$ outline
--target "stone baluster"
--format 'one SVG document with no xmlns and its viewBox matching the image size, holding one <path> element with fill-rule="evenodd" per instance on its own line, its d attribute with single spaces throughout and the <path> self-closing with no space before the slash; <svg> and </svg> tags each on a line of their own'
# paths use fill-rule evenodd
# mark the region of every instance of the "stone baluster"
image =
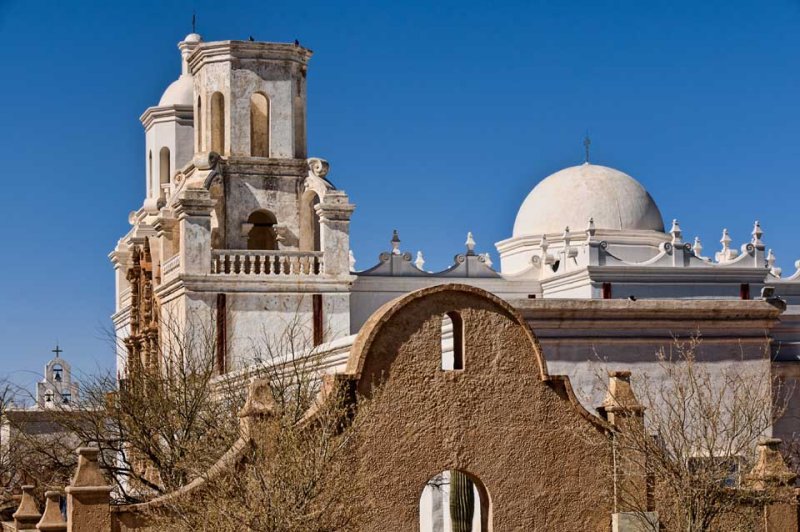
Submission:
<svg viewBox="0 0 800 532">
<path fill-rule="evenodd" d="M 58 491 L 47 491 L 45 494 L 46 500 L 44 512 L 40 520 L 37 525 L 37 529 L 42 532 L 67 532 L 67 523 L 64 519 L 61 512 L 60 505 L 62 494 Z"/>
<path fill-rule="evenodd" d="M 33 494 L 34 485 L 24 485 L 22 488 L 22 495 L 19 506 L 13 515 L 15 530 L 19 532 L 28 531 L 36 531 L 36 526 L 41 518 L 41 514 Z"/>
<path fill-rule="evenodd" d="M 88 447 L 78 448 L 79 461 L 75 474 L 70 485 L 66 487 L 67 499 L 67 525 L 70 532 L 90 531 L 95 532 L 111 532 L 110 495 L 113 486 L 108 485 L 100 469 L 98 462 L 99 449 Z"/>
</svg>

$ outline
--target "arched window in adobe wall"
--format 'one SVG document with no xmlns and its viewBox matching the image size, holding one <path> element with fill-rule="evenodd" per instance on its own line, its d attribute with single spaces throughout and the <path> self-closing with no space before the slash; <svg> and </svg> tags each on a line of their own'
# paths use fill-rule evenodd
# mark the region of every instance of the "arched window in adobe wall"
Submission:
<svg viewBox="0 0 800 532">
<path fill-rule="evenodd" d="M 214 92 L 211 98 L 211 150 L 220 154 L 224 154 L 225 138 L 225 107 L 223 94 L 219 92 Z"/>
<path fill-rule="evenodd" d="M 485 532 L 489 530 L 491 516 L 489 495 L 484 485 L 477 477 L 459 470 L 448 470 L 435 475 L 425 485 L 419 501 L 420 532 L 459 531 Z"/>
<path fill-rule="evenodd" d="M 270 101 L 266 95 L 257 92 L 252 94 L 250 100 L 250 148 L 251 156 L 258 157 L 270 157 L 270 140 L 269 136 L 270 116 Z"/>
<path fill-rule="evenodd" d="M 202 126 L 203 122 L 202 111 L 202 101 L 200 96 L 198 96 L 197 103 L 197 107 L 195 117 L 195 125 L 197 144 L 197 150 L 195 151 L 202 152 L 203 150 L 203 133 Z"/>
<path fill-rule="evenodd" d="M 320 201 L 317 193 L 312 190 L 306 190 L 301 198 L 300 213 L 300 251 L 321 251 L 320 228 L 320 220 L 315 208 Z"/>
<path fill-rule="evenodd" d="M 168 147 L 162 147 L 159 153 L 159 185 L 161 186 L 169 184 L 171 179 L 170 156 L 170 151 Z M 162 188 L 159 193 L 160 194 L 164 193 Z"/>
<path fill-rule="evenodd" d="M 442 358 L 442 364 L 441 369 L 446 370 L 464 370 L 464 345 L 463 322 L 459 313 L 454 311 L 450 311 L 442 315 L 441 330 L 442 342 L 441 346 Z"/>
<path fill-rule="evenodd" d="M 271 212 L 264 210 L 254 211 L 249 217 L 247 222 L 253 225 L 248 234 L 247 250 L 277 250 L 277 240 L 274 226 L 277 222 L 276 217 Z"/>
</svg>

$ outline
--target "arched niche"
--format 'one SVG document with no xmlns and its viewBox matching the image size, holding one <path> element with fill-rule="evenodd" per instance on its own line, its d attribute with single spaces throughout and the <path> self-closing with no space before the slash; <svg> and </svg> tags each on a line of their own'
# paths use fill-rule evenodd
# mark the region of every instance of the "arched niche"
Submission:
<svg viewBox="0 0 800 532">
<path fill-rule="evenodd" d="M 225 106 L 223 93 L 218 92 L 213 92 L 211 99 L 211 150 L 220 154 L 224 154 L 225 142 Z"/>
<path fill-rule="evenodd" d="M 266 210 L 259 210 L 252 213 L 248 218 L 247 223 L 251 225 L 248 235 L 247 242 L 247 250 L 277 250 L 277 236 L 275 231 L 275 227 L 277 220 L 274 214 Z"/>
<path fill-rule="evenodd" d="M 489 494 L 484 484 L 474 475 L 458 469 L 444 470 L 435 475 L 426 482 L 421 494 L 419 504 L 419 532 L 486 532 L 491 530 L 491 507 Z"/>
<path fill-rule="evenodd" d="M 318 194 L 312 190 L 306 190 L 301 197 L 300 214 L 300 251 L 321 251 L 321 232 L 319 216 L 316 211 L 316 206 L 320 201 Z"/>
<path fill-rule="evenodd" d="M 264 93 L 256 92 L 251 95 L 250 102 L 250 148 L 251 156 L 256 157 L 270 157 L 270 102 L 268 97 Z"/>
</svg>

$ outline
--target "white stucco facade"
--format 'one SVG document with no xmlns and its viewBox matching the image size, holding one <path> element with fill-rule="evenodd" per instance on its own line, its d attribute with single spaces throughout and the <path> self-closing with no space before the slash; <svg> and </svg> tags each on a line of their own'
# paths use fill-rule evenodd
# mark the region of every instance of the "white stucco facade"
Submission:
<svg viewBox="0 0 800 532">
<path fill-rule="evenodd" d="M 221 372 L 244 371 L 253 361 L 252 344 L 297 318 L 319 350 L 334 353 L 333 367 L 368 317 L 384 303 L 409 291 L 440 283 L 467 283 L 499 295 L 520 310 L 540 337 L 546 357 L 555 372 L 569 375 L 578 394 L 591 402 L 596 363 L 652 372 L 655 351 L 669 344 L 674 335 L 703 334 L 710 364 L 764 364 L 763 350 L 771 351 L 781 372 L 795 380 L 800 361 L 800 270 L 786 278 L 774 264 L 774 255 L 765 246 L 761 226 L 755 221 L 750 240 L 735 246 L 725 231 L 716 252 L 686 238 L 677 220 L 665 225 L 656 201 L 638 181 L 619 170 L 588 163 L 560 170 L 542 180 L 521 203 L 510 237 L 495 244 L 501 260 L 495 266 L 469 236 L 451 267 L 439 272 L 425 272 L 422 259 L 404 251 L 396 234 L 373 267 L 355 270 L 350 250 L 349 225 L 355 206 L 330 180 L 327 161 L 308 157 L 306 146 L 306 73 L 312 53 L 300 45 L 243 41 L 204 42 L 194 33 L 178 44 L 183 69 L 156 106 L 142 114 L 146 140 L 144 203 L 130 215 L 131 230 L 120 239 L 111 255 L 116 272 L 116 330 L 121 341 L 130 333 L 131 286 L 126 276 L 134 248 L 148 245 L 152 260 L 152 286 L 162 315 L 183 323 L 198 317 L 208 320 L 225 352 Z M 162 148 L 169 152 L 167 177 L 162 174 Z M 119 351 L 119 373 L 124 376 L 127 353 Z M 794 431 L 798 423 L 787 423 L 781 430 Z"/>
</svg>

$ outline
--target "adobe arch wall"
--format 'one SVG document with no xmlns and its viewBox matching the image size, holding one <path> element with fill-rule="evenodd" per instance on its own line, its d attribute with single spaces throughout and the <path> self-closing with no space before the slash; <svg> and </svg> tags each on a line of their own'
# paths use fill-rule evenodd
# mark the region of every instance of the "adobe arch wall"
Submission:
<svg viewBox="0 0 800 532">
<path fill-rule="evenodd" d="M 518 314 L 503 301 L 482 290 L 462 285 L 443 285 L 414 292 L 385 305 L 368 320 L 356 341 L 347 367 L 358 380 L 358 392 L 373 397 L 361 435 L 358 472 L 367 482 L 375 516 L 364 530 L 417 530 L 419 526 L 419 500 L 426 481 L 443 470 L 460 469 L 480 479 L 489 493 L 493 530 L 608 530 L 612 511 L 612 484 L 608 474 L 610 458 L 602 421 L 593 421 L 569 394 L 569 385 L 560 378 L 550 378 L 534 335 Z M 462 316 L 464 336 L 464 370 L 441 371 L 441 314 L 454 310 Z M 382 380 L 377 394 L 373 385 Z"/>
</svg>

